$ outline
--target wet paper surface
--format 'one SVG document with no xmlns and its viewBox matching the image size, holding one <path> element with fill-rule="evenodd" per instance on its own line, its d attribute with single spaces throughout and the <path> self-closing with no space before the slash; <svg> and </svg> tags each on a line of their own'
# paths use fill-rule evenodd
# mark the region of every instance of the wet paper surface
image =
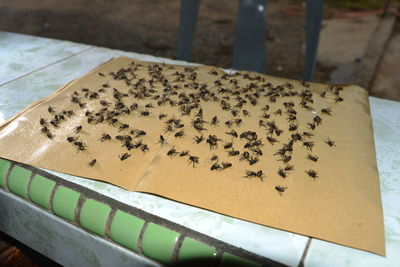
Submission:
<svg viewBox="0 0 400 267">
<path fill-rule="evenodd" d="M 385 254 L 382 209 L 367 91 L 351 85 L 331 87 L 327 85 L 301 82 L 244 72 L 229 75 L 214 67 L 187 67 L 141 62 L 127 58 L 115 58 L 84 76 L 67 84 L 50 96 L 31 105 L 1 126 L 0 131 L 1 157 L 52 170 L 108 182 L 130 190 L 152 193 L 185 203 L 245 220 L 373 252 L 381 255 Z"/>
</svg>

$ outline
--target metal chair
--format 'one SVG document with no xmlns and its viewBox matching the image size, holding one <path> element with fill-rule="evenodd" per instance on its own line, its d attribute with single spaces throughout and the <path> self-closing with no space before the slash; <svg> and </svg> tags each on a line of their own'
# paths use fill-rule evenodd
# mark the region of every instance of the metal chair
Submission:
<svg viewBox="0 0 400 267">
<path fill-rule="evenodd" d="M 265 12 L 266 0 L 239 0 L 239 8 L 236 23 L 235 39 L 232 64 L 233 69 L 254 71 L 262 73 L 266 73 L 266 50 L 264 37 L 266 28 L 265 19 Z M 323 4 L 324 0 L 306 0 L 306 47 L 303 72 L 301 76 L 303 80 L 311 81 L 313 77 L 316 61 L 316 55 L 322 18 Z M 181 0 L 180 21 L 180 29 L 178 45 L 177 58 L 186 61 L 191 61 L 192 48 L 200 0 Z"/>
</svg>

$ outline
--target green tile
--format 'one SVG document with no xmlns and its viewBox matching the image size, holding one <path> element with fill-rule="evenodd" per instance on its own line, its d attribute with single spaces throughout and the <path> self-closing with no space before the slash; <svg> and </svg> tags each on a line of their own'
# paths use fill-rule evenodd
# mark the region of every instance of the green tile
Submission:
<svg viewBox="0 0 400 267">
<path fill-rule="evenodd" d="M 224 253 L 222 257 L 221 264 L 220 266 L 228 266 L 232 267 L 239 266 L 253 267 L 257 266 L 261 266 L 261 264 L 259 264 L 250 260 L 248 260 L 238 256 L 230 254 L 231 253 Z"/>
<path fill-rule="evenodd" d="M 87 199 L 84 203 L 81 210 L 80 215 L 80 225 L 84 228 L 101 236 L 105 236 L 105 229 L 108 217 L 110 212 L 111 212 L 111 208 L 107 205 L 103 203 L 96 201 L 92 199 Z"/>
<path fill-rule="evenodd" d="M 79 193 L 75 191 L 63 186 L 59 186 L 56 191 L 54 195 L 52 204 L 53 212 L 57 215 L 61 217 L 70 221 L 74 221 L 75 219 L 75 211 L 80 195 Z"/>
<path fill-rule="evenodd" d="M 140 233 L 145 221 L 139 218 L 119 210 L 118 210 L 115 215 L 111 225 L 111 239 L 116 242 L 123 246 L 128 248 L 134 251 L 137 251 L 137 244 Z"/>
<path fill-rule="evenodd" d="M 5 177 L 10 166 L 11 165 L 10 162 L 6 161 L 7 160 L 0 159 L 0 187 L 5 187 Z"/>
<path fill-rule="evenodd" d="M 144 234 L 142 242 L 142 251 L 144 255 L 149 257 L 157 261 L 167 264 L 171 263 L 172 254 L 177 240 L 180 234 L 174 231 L 168 229 L 159 225 L 153 223 L 149 223 Z"/>
<path fill-rule="evenodd" d="M 44 177 L 39 175 L 35 175 L 31 183 L 29 191 L 29 196 L 32 201 L 37 204 L 44 208 L 49 209 L 49 201 L 52 189 L 53 189 L 56 183 L 53 181 Z"/>
<path fill-rule="evenodd" d="M 31 171 L 25 169 L 19 166 L 14 166 L 10 173 L 8 181 L 8 185 L 9 189 L 12 193 L 16 194 L 24 198 L 26 198 L 27 194 L 27 188 L 31 174 Z"/>
<path fill-rule="evenodd" d="M 212 247 L 190 238 L 185 238 L 181 246 L 178 257 L 178 264 L 184 266 L 184 265 L 189 266 L 187 265 L 194 266 L 212 266 L 214 265 L 216 250 Z"/>
</svg>

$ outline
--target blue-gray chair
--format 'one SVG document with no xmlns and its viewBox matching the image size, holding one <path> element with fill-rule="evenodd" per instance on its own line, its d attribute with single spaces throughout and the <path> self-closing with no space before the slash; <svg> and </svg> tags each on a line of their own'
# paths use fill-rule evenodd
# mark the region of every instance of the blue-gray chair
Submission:
<svg viewBox="0 0 400 267">
<path fill-rule="evenodd" d="M 266 64 L 265 29 L 265 12 L 266 0 L 239 0 L 239 8 L 236 23 L 236 29 L 232 65 L 232 69 L 256 71 L 262 73 L 266 73 Z M 303 72 L 301 78 L 307 81 L 312 80 L 316 62 L 316 55 L 322 18 L 323 4 L 324 0 L 306 0 L 306 47 Z M 180 29 L 178 45 L 177 58 L 181 60 L 191 61 L 192 49 L 200 0 L 181 0 L 180 23 Z"/>
</svg>

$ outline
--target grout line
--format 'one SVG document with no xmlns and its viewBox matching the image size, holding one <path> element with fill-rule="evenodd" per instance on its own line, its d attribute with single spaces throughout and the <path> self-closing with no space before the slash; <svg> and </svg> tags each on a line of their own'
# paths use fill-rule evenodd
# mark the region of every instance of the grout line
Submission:
<svg viewBox="0 0 400 267">
<path fill-rule="evenodd" d="M 181 233 L 178 238 L 175 244 L 172 255 L 171 254 L 171 259 L 172 265 L 173 265 L 179 262 L 178 261 L 179 252 L 181 248 L 183 241 L 185 237 L 186 236 L 182 233 Z"/>
<path fill-rule="evenodd" d="M 109 214 L 106 222 L 105 231 L 105 238 L 112 239 L 111 234 L 111 225 L 115 216 L 117 210 L 116 209 L 112 209 Z"/>
<path fill-rule="evenodd" d="M 142 243 L 144 235 L 145 232 L 149 223 L 150 222 L 146 221 L 145 222 L 143 226 L 139 235 L 139 237 L 137 241 L 137 253 L 140 254 L 144 255 L 142 249 Z"/>
<path fill-rule="evenodd" d="M 312 238 L 310 237 L 308 237 L 308 240 L 302 256 L 299 264 L 298 267 L 304 267 L 304 262 L 308 253 L 308 251 L 311 245 L 311 242 Z"/>
<path fill-rule="evenodd" d="M 4 187 L 3 187 L 6 192 L 10 192 L 8 184 L 9 176 L 12 170 L 15 165 L 14 163 L 10 162 L 10 165 L 4 177 Z"/>
<path fill-rule="evenodd" d="M 33 181 L 33 177 L 34 179 L 35 174 L 32 170 L 31 173 L 28 183 L 26 190 L 26 199 L 31 200 L 30 197 L 30 192 L 29 194 L 30 190 L 31 184 Z"/>
<path fill-rule="evenodd" d="M 50 195 L 48 203 L 48 209 L 49 209 L 51 214 L 55 215 L 53 211 L 53 201 L 55 193 L 59 187 L 59 185 L 60 184 L 56 183 L 51 192 Z"/>
<path fill-rule="evenodd" d="M 76 222 L 79 227 L 80 225 L 80 216 L 81 210 L 83 205 L 86 200 L 86 197 L 81 193 L 79 198 L 78 201 L 77 205 L 75 209 L 75 224 Z"/>
<path fill-rule="evenodd" d="M 95 48 L 95 46 L 91 46 L 91 47 L 85 49 L 79 52 L 66 57 L 58 60 L 52 63 L 50 63 L 37 69 L 33 70 L 22 75 L 7 81 L 0 84 L 0 87 L 15 81 L 19 79 L 29 75 L 36 72 L 40 71 L 48 67 L 59 63 L 70 58 L 86 52 L 90 50 Z"/>
</svg>

